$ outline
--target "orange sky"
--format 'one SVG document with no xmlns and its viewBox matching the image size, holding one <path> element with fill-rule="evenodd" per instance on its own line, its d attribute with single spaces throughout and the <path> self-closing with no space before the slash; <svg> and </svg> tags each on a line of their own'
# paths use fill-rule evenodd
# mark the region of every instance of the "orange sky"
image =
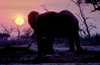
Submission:
<svg viewBox="0 0 100 65">
<path fill-rule="evenodd" d="M 77 11 L 77 7 L 74 5 L 68 0 L 1 0 L 0 3 L 0 24 L 8 25 L 17 26 L 15 23 L 15 20 L 16 16 L 23 16 L 25 20 L 25 22 L 22 26 L 24 29 L 24 27 L 28 27 L 29 26 L 27 22 L 27 16 L 30 11 L 34 10 L 40 12 L 45 12 L 45 11 L 42 6 L 43 5 L 45 5 L 48 10 L 57 11 L 58 12 L 64 9 L 68 9 L 69 10 L 75 14 Z M 100 18 L 99 19 L 100 21 Z"/>
<path fill-rule="evenodd" d="M 0 3 L 0 24 L 2 24 L 3 23 L 8 25 L 8 22 L 10 26 L 11 25 L 15 24 L 14 21 L 17 15 L 18 16 L 23 16 L 25 20 L 25 23 L 27 23 L 27 16 L 30 11 L 34 10 L 40 12 L 44 12 L 45 11 L 42 6 L 43 5 L 47 6 L 48 11 L 49 10 L 58 11 L 59 9 L 59 11 L 66 8 L 67 7 L 63 7 L 63 3 L 65 6 L 66 4 L 67 3 L 64 4 L 65 0 L 49 0 L 51 1 L 47 0 L 1 0 Z M 58 6 L 59 4 L 59 8 Z"/>
</svg>

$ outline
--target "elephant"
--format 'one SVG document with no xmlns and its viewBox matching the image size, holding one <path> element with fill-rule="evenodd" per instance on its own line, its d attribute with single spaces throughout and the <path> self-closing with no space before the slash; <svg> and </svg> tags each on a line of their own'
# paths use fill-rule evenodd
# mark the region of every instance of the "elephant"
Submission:
<svg viewBox="0 0 100 65">
<path fill-rule="evenodd" d="M 53 53 L 53 43 L 55 38 L 67 38 L 69 42 L 69 49 L 70 47 L 69 51 L 71 52 L 74 52 L 75 50 L 75 45 L 76 47 L 76 51 L 80 51 L 78 52 L 82 51 L 82 47 L 80 45 L 79 36 L 78 29 L 79 31 L 79 26 L 78 19 L 74 16 L 76 15 L 73 15 L 70 11 L 66 10 L 63 10 L 59 12 L 50 11 L 43 13 L 39 14 L 37 11 L 33 11 L 28 14 L 28 22 L 30 25 L 34 30 L 34 35 L 36 34 L 37 41 L 38 51 L 39 54 L 49 54 Z"/>
</svg>

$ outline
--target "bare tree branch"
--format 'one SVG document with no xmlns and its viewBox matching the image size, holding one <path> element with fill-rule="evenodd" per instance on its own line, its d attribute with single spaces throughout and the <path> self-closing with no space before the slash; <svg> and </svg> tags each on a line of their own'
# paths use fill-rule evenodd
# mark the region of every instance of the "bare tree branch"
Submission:
<svg viewBox="0 0 100 65">
<path fill-rule="evenodd" d="M 10 35 L 15 29 L 16 28 L 11 26 L 9 27 L 5 25 L 1 24 L 1 28 L 2 27 L 4 32 L 2 32 Z"/>
</svg>

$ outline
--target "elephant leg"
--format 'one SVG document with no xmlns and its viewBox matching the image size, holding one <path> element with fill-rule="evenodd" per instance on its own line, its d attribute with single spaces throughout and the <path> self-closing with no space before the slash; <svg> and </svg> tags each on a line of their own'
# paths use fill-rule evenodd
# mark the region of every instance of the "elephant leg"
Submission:
<svg viewBox="0 0 100 65">
<path fill-rule="evenodd" d="M 38 55 L 44 55 L 46 50 L 46 45 L 47 43 L 45 39 L 41 39 L 44 37 L 40 34 L 38 35 L 37 36 L 37 43 L 38 51 Z"/>
<path fill-rule="evenodd" d="M 79 35 L 78 31 L 75 31 L 75 35 L 74 39 L 75 39 L 76 50 L 78 51 L 82 51 L 82 49 L 80 45 L 79 36 Z"/>
<path fill-rule="evenodd" d="M 45 36 L 45 39 L 43 39 L 43 36 L 39 35 L 38 34 L 37 41 L 38 51 L 38 55 L 39 55 L 52 54 L 53 52 L 53 44 L 54 38 L 50 36 Z"/>
<path fill-rule="evenodd" d="M 38 51 L 38 55 L 41 55 L 43 53 L 42 44 L 42 38 L 39 38 L 42 36 L 38 37 L 37 38 L 37 43 Z"/>
<path fill-rule="evenodd" d="M 71 35 L 68 39 L 69 41 L 69 50 L 70 52 L 74 52 L 75 50 L 74 41 L 73 36 L 71 39 Z"/>
<path fill-rule="evenodd" d="M 48 35 L 46 39 L 48 43 L 47 44 L 47 52 L 48 54 L 52 54 L 53 52 L 53 46 L 54 38 L 51 34 L 51 37 L 49 34 L 49 37 Z"/>
</svg>

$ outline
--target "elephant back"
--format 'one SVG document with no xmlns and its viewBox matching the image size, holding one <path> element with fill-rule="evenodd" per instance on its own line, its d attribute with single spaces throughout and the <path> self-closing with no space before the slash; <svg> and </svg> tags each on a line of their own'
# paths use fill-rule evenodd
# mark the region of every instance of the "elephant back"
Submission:
<svg viewBox="0 0 100 65">
<path fill-rule="evenodd" d="M 55 30 L 53 29 L 55 25 L 53 24 L 57 22 L 55 22 L 57 19 L 58 13 L 51 11 L 48 12 L 46 12 L 39 15 L 37 21 L 37 25 L 40 32 L 41 33 L 47 34 L 51 34 L 53 33 L 51 32 Z"/>
<path fill-rule="evenodd" d="M 79 28 L 78 24 L 79 26 L 78 20 L 74 14 L 73 16 L 73 13 L 67 10 L 61 10 L 63 11 L 59 12 L 59 21 L 62 22 L 63 22 L 63 26 L 65 23 L 66 27 L 67 28 L 69 28 L 66 30 L 71 29 L 73 30 L 76 29 L 74 30 L 79 29 Z"/>
</svg>

